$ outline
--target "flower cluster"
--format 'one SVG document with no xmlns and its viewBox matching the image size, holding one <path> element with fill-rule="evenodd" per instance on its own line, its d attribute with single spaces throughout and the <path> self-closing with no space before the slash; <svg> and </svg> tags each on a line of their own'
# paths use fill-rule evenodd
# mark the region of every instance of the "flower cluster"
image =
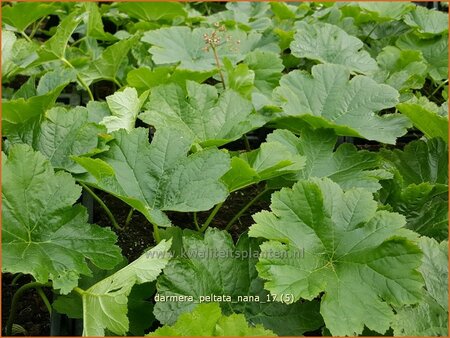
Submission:
<svg viewBox="0 0 450 338">
<path fill-rule="evenodd" d="M 205 44 L 205 45 L 203 49 L 207 53 L 210 49 L 214 49 L 221 45 L 221 43 L 225 40 L 227 44 L 228 43 L 232 43 L 233 41 L 232 36 L 230 35 L 222 36 L 221 38 L 220 33 L 225 33 L 227 29 L 226 29 L 225 25 L 221 24 L 217 22 L 213 24 L 215 28 L 211 35 L 207 33 L 204 34 L 203 37 Z M 236 47 L 232 46 L 230 50 L 238 51 Z M 234 44 L 238 45 L 240 44 L 240 40 L 236 40 Z"/>
</svg>

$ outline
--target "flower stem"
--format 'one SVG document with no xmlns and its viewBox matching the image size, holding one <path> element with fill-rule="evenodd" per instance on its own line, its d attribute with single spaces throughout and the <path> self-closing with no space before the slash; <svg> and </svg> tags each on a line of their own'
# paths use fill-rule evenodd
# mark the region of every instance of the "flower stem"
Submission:
<svg viewBox="0 0 450 338">
<path fill-rule="evenodd" d="M 218 55 L 217 50 L 215 46 L 216 45 L 210 44 L 211 48 L 212 48 L 216 64 L 221 80 L 224 91 L 226 88 L 225 81 L 221 66 Z"/>
</svg>

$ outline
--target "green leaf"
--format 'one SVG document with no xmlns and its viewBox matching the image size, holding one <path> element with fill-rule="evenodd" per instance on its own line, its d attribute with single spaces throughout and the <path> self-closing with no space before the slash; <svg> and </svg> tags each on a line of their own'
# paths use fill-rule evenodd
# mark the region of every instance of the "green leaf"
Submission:
<svg viewBox="0 0 450 338">
<path fill-rule="evenodd" d="M 255 73 L 249 69 L 248 65 L 242 63 L 236 66 L 233 65 L 228 59 L 224 59 L 223 64 L 224 62 L 223 72 L 225 83 L 225 87 L 233 90 L 237 92 L 246 98 L 249 98 L 254 86 Z"/>
<path fill-rule="evenodd" d="M 141 90 L 151 89 L 160 85 L 170 83 L 175 83 L 185 88 L 186 86 L 186 80 L 195 81 L 201 83 L 215 74 L 217 71 L 201 72 L 182 70 L 171 67 L 160 67 L 152 69 L 145 67 L 140 68 L 130 71 L 127 75 L 127 82 L 129 85 Z"/>
<path fill-rule="evenodd" d="M 216 61 L 212 49 L 205 51 L 205 46 L 204 34 L 212 35 L 213 29 L 207 28 L 196 28 L 192 30 L 187 27 L 177 27 L 175 26 L 146 32 L 141 40 L 152 45 L 149 51 L 152 55 L 153 60 L 157 65 L 179 64 L 177 68 L 196 71 L 211 71 L 217 69 Z M 274 43 L 266 43 L 262 38 L 261 34 L 254 32 L 248 34 L 239 30 L 224 32 L 221 38 L 223 42 L 229 37 L 230 42 L 224 42 L 216 48 L 219 58 L 227 58 L 234 64 L 244 59 L 245 55 L 251 51 L 256 50 L 279 52 L 278 46 Z"/>
<path fill-rule="evenodd" d="M 97 3 L 84 3 L 84 10 L 88 13 L 88 17 L 86 21 L 86 36 L 94 38 L 99 40 L 110 41 L 116 41 L 118 37 L 116 37 L 110 33 L 105 32 L 103 27 L 102 16 L 99 10 Z"/>
<path fill-rule="evenodd" d="M 270 137 L 274 134 L 269 134 L 267 138 L 267 142 L 262 143 L 259 149 L 249 152 L 243 153 L 238 156 L 233 157 L 231 163 L 231 169 L 226 173 L 222 179 L 227 186 L 230 192 L 235 191 L 256 183 L 291 173 L 296 173 L 304 167 L 305 163 L 305 157 L 301 156 L 297 153 L 292 153 L 283 143 Z"/>
<path fill-rule="evenodd" d="M 317 65 L 312 68 L 312 76 L 298 70 L 293 71 L 283 76 L 280 82 L 280 86 L 274 90 L 274 101 L 283 108 L 282 117 L 276 120 L 276 124 L 294 131 L 299 131 L 305 126 L 316 128 L 332 128 L 339 135 L 360 137 L 390 144 L 395 144 L 396 138 L 405 134 L 410 124 L 407 118 L 398 114 L 386 114 L 382 116 L 376 114 L 377 111 L 395 106 L 398 101 L 398 92 L 391 87 L 383 84 L 378 84 L 371 78 L 359 75 L 355 76 L 349 81 L 350 72 L 342 66 L 334 65 Z"/>
<path fill-rule="evenodd" d="M 249 235 L 253 237 L 262 237 L 269 240 L 261 245 L 261 256 L 257 265 L 259 276 L 267 281 L 264 287 L 282 301 L 282 294 L 291 294 L 294 300 L 302 299 L 312 299 L 323 293 L 320 311 L 327 327 L 333 335 L 356 335 L 361 334 L 365 326 L 382 334 L 389 328 L 394 316 L 392 306 L 417 303 L 421 297 L 422 277 L 416 269 L 420 266 L 421 251 L 414 243 L 401 236 L 405 221 L 403 216 L 385 211 L 377 211 L 377 205 L 370 192 L 360 189 L 353 189 L 344 193 L 339 186 L 328 179 L 310 181 L 299 181 L 290 189 L 285 188 L 272 195 L 271 212 L 264 211 L 254 215 L 255 224 L 250 228 Z M 294 254 L 300 251 L 304 252 L 302 259 L 294 259 Z M 281 257 L 271 257 L 268 253 L 279 250 Z"/>
<path fill-rule="evenodd" d="M 146 123 L 152 125 L 157 129 L 164 127 L 179 129 L 195 141 L 203 146 L 219 146 L 238 139 L 246 133 L 263 125 L 266 121 L 262 116 L 255 114 L 251 103 L 232 90 L 228 90 L 219 96 L 214 86 L 204 85 L 191 81 L 186 81 L 186 92 L 180 86 L 172 84 L 156 87 L 152 91 L 144 113 L 139 115 L 140 119 Z"/>
<path fill-rule="evenodd" d="M 50 61 L 55 60 L 65 59 L 66 49 L 70 38 L 73 33 L 77 27 L 80 23 L 83 17 L 78 11 L 74 11 L 61 21 L 59 24 L 55 34 L 42 45 L 37 51 L 39 58 L 39 62 L 46 62 Z"/>
<path fill-rule="evenodd" d="M 88 216 L 86 209 L 79 205 L 72 206 L 80 197 L 81 189 L 68 173 L 60 172 L 55 173 L 49 161 L 41 154 L 32 150 L 28 145 L 12 145 L 8 157 L 3 156 L 2 173 L 2 214 L 3 218 L 2 239 L 3 272 L 31 274 L 37 282 L 44 283 L 52 279 L 54 289 L 60 289 L 62 294 L 67 294 L 76 286 L 80 275 L 87 275 L 91 273 L 86 260 L 103 269 L 112 269 L 121 259 L 120 250 L 115 244 L 117 237 L 111 230 L 87 223 Z"/>
<path fill-rule="evenodd" d="M 374 14 L 374 20 L 379 21 L 390 20 L 394 19 L 397 20 L 402 18 L 406 14 L 416 7 L 412 3 L 393 2 L 358 2 L 358 6 L 363 9 Z"/>
<path fill-rule="evenodd" d="M 401 308 L 397 310 L 397 314 L 393 323 L 394 333 L 397 336 L 419 335 L 424 336 L 448 336 L 448 242 L 446 241 L 439 243 L 432 239 L 423 237 L 419 239 L 419 244 L 424 254 L 420 270 L 425 280 L 424 300 L 415 307 L 411 306 Z"/>
<path fill-rule="evenodd" d="M 439 107 L 425 97 L 415 98 L 415 97 L 410 100 L 397 105 L 397 108 L 400 112 L 408 117 L 416 128 L 423 132 L 426 137 L 429 138 L 439 137 L 448 143 L 448 116 L 442 116 L 439 111 Z"/>
<path fill-rule="evenodd" d="M 162 323 L 171 325 L 177 320 L 183 318 L 183 313 L 192 312 L 198 302 L 220 301 L 224 313 L 228 315 L 234 313 L 243 314 L 251 324 L 260 324 L 280 335 L 300 335 L 308 331 L 312 331 L 324 324 L 318 312 L 318 301 L 299 302 L 289 305 L 268 300 L 268 294 L 263 287 L 262 280 L 258 278 L 255 266 L 259 254 L 258 241 L 243 235 L 235 246 L 231 237 L 227 232 L 211 228 L 206 231 L 204 239 L 183 232 L 181 254 L 171 260 L 157 281 L 157 290 L 159 297 L 183 296 L 192 297 L 192 300 L 186 299 L 180 302 L 159 298 L 156 303 L 154 310 L 155 317 Z M 200 297 L 212 296 L 222 297 L 222 301 L 213 299 L 207 300 Z"/>
<path fill-rule="evenodd" d="M 56 88 L 62 85 L 66 85 L 71 82 L 76 82 L 76 71 L 73 69 L 55 69 L 57 70 L 50 71 L 44 74 L 40 79 L 38 85 L 36 89 L 36 96 L 42 96 L 52 92 Z"/>
<path fill-rule="evenodd" d="M 370 56 L 366 51 L 362 50 L 364 43 L 357 38 L 347 34 L 344 30 L 334 25 L 319 22 L 312 24 L 308 24 L 305 22 L 298 22 L 296 25 L 297 31 L 294 38 L 290 46 L 292 55 L 301 58 L 306 58 L 319 61 L 328 64 L 336 64 L 345 66 L 348 71 L 357 73 L 368 74 L 372 73 L 378 69 L 376 62 Z"/>
<path fill-rule="evenodd" d="M 404 91 L 410 89 L 421 89 L 423 86 L 427 72 L 427 66 L 424 59 L 419 51 L 405 50 L 401 50 L 394 46 L 387 46 L 377 55 L 377 61 L 381 69 L 379 73 L 375 75 L 375 78 L 378 82 L 378 79 L 396 89 L 400 91 Z"/>
<path fill-rule="evenodd" d="M 2 102 L 2 131 L 4 136 L 8 136 L 17 132 L 17 128 L 28 121 L 38 118 L 44 114 L 48 109 L 52 107 L 60 94 L 70 81 L 70 78 L 66 78 L 66 81 L 55 87 L 44 95 L 38 96 L 33 96 L 27 99 L 20 98 Z"/>
<path fill-rule="evenodd" d="M 2 39 L 1 43 L 2 57 L 1 63 L 2 67 L 2 76 L 4 76 L 8 74 L 12 69 L 14 67 L 12 59 L 13 59 L 13 46 L 17 39 L 14 33 L 10 31 L 2 30 Z"/>
<path fill-rule="evenodd" d="M 395 180 L 385 187 L 383 202 L 389 204 L 394 210 L 406 216 L 407 222 L 407 227 L 423 235 L 442 240 L 448 238 L 448 162 L 447 158 L 448 150 L 447 144 L 443 140 L 434 138 L 428 141 L 416 141 L 407 145 L 404 150 L 382 151 L 382 155 L 395 168 L 396 174 Z"/>
<path fill-rule="evenodd" d="M 117 92 L 112 95 L 106 97 L 106 101 L 110 110 L 112 115 L 104 117 L 100 124 L 107 126 L 108 133 L 121 129 L 129 131 L 133 129 L 135 125 L 136 119 L 141 107 L 141 103 L 138 96 L 137 91 L 133 88 L 126 88 L 121 92 Z"/>
<path fill-rule="evenodd" d="M 170 326 L 166 325 L 147 335 L 148 336 L 275 336 L 272 331 L 264 329 L 263 325 L 250 326 L 243 315 L 232 314 L 231 316 L 226 316 L 222 314 L 220 307 L 218 303 L 210 303 L 197 305 L 191 313 L 182 314 L 174 325 Z"/>
<path fill-rule="evenodd" d="M 343 190 L 347 190 L 353 188 L 363 188 L 369 191 L 374 192 L 381 189 L 380 180 L 392 178 L 392 174 L 385 170 L 381 169 L 381 157 L 376 153 L 365 151 L 358 151 L 354 145 L 348 143 L 342 144 L 334 151 L 337 141 L 337 137 L 333 130 L 327 129 L 318 129 L 314 130 L 306 129 L 301 132 L 301 137 L 296 136 L 287 130 L 282 130 L 278 129 L 268 136 L 268 142 L 277 142 L 283 145 L 288 152 L 293 156 L 300 156 L 306 159 L 305 167 L 291 178 L 296 181 L 300 179 L 308 179 L 312 177 L 327 177 L 336 183 L 338 183 Z"/>
<path fill-rule="evenodd" d="M 79 177 L 79 179 L 95 187 L 112 194 L 142 213 L 151 223 L 166 226 L 171 223 L 160 211 L 197 211 L 208 210 L 216 204 L 224 201 L 228 194 L 225 186 L 219 180 L 229 168 L 229 159 L 227 154 L 216 149 L 210 149 L 198 152 L 190 156 L 186 156 L 192 144 L 192 138 L 175 129 L 161 129 L 156 132 L 151 144 L 148 143 L 148 129 L 138 128 L 130 131 L 120 130 L 113 133 L 115 139 L 108 143 L 110 150 L 93 158 L 85 158 L 77 157 L 73 159 L 85 168 L 92 175 Z"/>
<path fill-rule="evenodd" d="M 270 52 L 260 51 L 254 51 L 249 53 L 248 53 L 244 60 L 244 64 L 248 65 L 249 70 L 254 72 L 254 85 L 255 87 L 252 94 L 252 102 L 257 110 L 261 108 L 265 105 L 272 105 L 272 92 L 278 85 L 284 68 L 282 60 L 278 54 Z"/>
<path fill-rule="evenodd" d="M 6 6 L 2 6 L 2 20 L 3 22 L 16 28 L 19 32 L 24 30 L 32 23 L 43 17 L 55 12 L 55 8 L 53 4 L 39 3 L 33 3 L 19 2 Z"/>
<path fill-rule="evenodd" d="M 435 10 L 431 10 L 426 8 L 422 6 L 417 6 L 414 10 L 408 13 L 404 19 L 405 23 L 414 28 L 416 28 L 419 33 L 427 35 L 433 35 L 442 34 L 448 32 L 448 15 L 439 11 Z"/>
<path fill-rule="evenodd" d="M 105 128 L 88 122 L 88 114 L 85 108 L 81 107 L 77 107 L 70 110 L 60 107 L 54 107 L 49 110 L 41 117 L 31 120 L 20 126 L 8 135 L 8 140 L 12 143 L 27 143 L 48 158 L 55 169 L 62 169 L 75 173 L 82 173 L 86 171 L 69 157 L 73 156 L 81 156 L 102 151 L 105 145 L 99 138 L 99 134 L 106 133 Z"/>
<path fill-rule="evenodd" d="M 402 36 L 396 41 L 396 45 L 401 49 L 406 50 L 416 50 L 420 51 L 427 62 L 429 75 L 433 80 L 438 81 L 446 80 L 448 77 L 448 35 L 438 36 L 428 39 L 422 39 L 411 33 Z"/>
<path fill-rule="evenodd" d="M 448 145 L 441 139 L 436 138 L 427 141 L 417 140 L 406 145 L 403 151 L 398 149 L 391 151 L 382 151 L 383 156 L 393 164 L 402 176 L 404 186 L 412 184 L 419 184 L 425 182 L 436 184 L 448 185 L 448 161 L 447 157 L 448 149 Z"/>
<path fill-rule="evenodd" d="M 85 70 L 80 71 L 81 76 L 88 85 L 99 80 L 106 80 L 116 82 L 119 76 L 119 71 L 122 64 L 126 59 L 131 48 L 136 42 L 136 37 L 131 37 L 131 38 L 122 40 L 106 48 L 98 58 L 89 64 L 89 67 Z"/>
<path fill-rule="evenodd" d="M 149 22 L 161 20 L 167 21 L 172 20 L 177 17 L 186 17 L 187 13 L 184 7 L 181 3 L 171 2 L 127 2 L 123 3 L 118 3 L 117 8 L 131 17 L 145 21 L 149 21 Z"/>
<path fill-rule="evenodd" d="M 105 328 L 118 335 L 125 335 L 129 329 L 129 321 L 127 316 L 128 304 L 128 297 L 134 285 L 153 281 L 159 275 L 170 259 L 170 254 L 168 251 L 171 245 L 170 241 L 161 241 L 158 245 L 147 252 L 130 264 L 117 272 L 92 286 L 88 289 L 81 292 L 83 303 L 83 336 L 105 336 Z"/>
</svg>

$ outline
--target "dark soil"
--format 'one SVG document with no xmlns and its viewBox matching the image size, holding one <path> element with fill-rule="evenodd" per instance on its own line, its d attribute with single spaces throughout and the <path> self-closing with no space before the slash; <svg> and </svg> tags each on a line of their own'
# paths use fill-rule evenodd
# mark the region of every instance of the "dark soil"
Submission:
<svg viewBox="0 0 450 338">
<path fill-rule="evenodd" d="M 145 250 L 154 245 L 153 232 L 153 227 L 141 213 L 134 212 L 131 221 L 125 230 L 119 231 L 114 229 L 118 237 L 118 244 L 122 249 L 122 254 L 131 262 L 140 256 Z M 223 229 L 236 213 L 260 192 L 263 188 L 262 184 L 261 186 L 254 186 L 231 194 L 225 202 L 215 217 L 210 226 Z M 253 222 L 251 216 L 252 214 L 268 207 L 270 194 L 267 194 L 246 211 L 239 220 L 229 231 L 236 240 L 240 234 L 247 230 Z M 101 191 L 95 191 L 108 207 L 114 215 L 119 225 L 123 226 L 130 210 L 129 206 L 120 200 Z M 167 212 L 168 215 L 174 225 L 183 228 L 195 229 L 193 218 L 193 213 Z M 102 226 L 113 227 L 108 217 L 104 212 L 100 205 L 94 203 L 94 223 Z M 198 212 L 198 222 L 201 224 L 206 220 L 210 212 Z"/>
<path fill-rule="evenodd" d="M 42 300 L 34 288 L 25 292 L 18 305 L 16 317 L 13 323 L 19 325 L 27 332 L 23 335 L 32 336 L 50 336 L 50 316 Z M 14 276 L 11 274 L 2 274 L 2 328 L 6 328 L 6 324 L 10 313 L 10 309 L 12 298 L 14 294 L 20 286 L 32 281 L 30 276 L 24 276 L 20 278 L 17 285 L 11 285 Z M 43 289 L 50 301 L 51 301 L 52 294 L 50 290 Z"/>
</svg>

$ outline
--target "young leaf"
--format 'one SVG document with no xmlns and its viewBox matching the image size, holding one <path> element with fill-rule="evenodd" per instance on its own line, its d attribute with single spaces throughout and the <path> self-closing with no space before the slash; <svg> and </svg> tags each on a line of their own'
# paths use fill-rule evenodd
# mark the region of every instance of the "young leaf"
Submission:
<svg viewBox="0 0 450 338">
<path fill-rule="evenodd" d="M 432 239 L 425 237 L 419 239 L 419 244 L 424 254 L 420 271 L 425 279 L 424 300 L 415 307 L 409 306 L 397 309 L 397 314 L 393 323 L 394 333 L 397 336 L 417 335 L 426 336 L 448 336 L 448 242 L 446 241 L 439 243 Z"/>
<path fill-rule="evenodd" d="M 278 302 L 272 302 L 263 286 L 262 280 L 258 278 L 255 266 L 259 254 L 258 241 L 243 235 L 235 246 L 231 237 L 227 232 L 210 228 L 206 231 L 204 239 L 184 232 L 181 241 L 181 252 L 179 256 L 171 260 L 157 281 L 157 292 L 160 297 L 181 296 L 191 296 L 195 301 L 157 301 L 154 310 L 155 317 L 163 324 L 173 324 L 177 319 L 181 320 L 183 313 L 191 312 L 202 297 L 211 295 L 231 297 L 231 301 L 222 298 L 221 307 L 227 315 L 232 313 L 243 314 L 248 321 L 254 324 L 260 324 L 280 335 L 293 335 L 315 330 L 324 324 L 318 312 L 318 301 L 297 302 L 289 305 Z M 237 297 L 258 297 L 244 300 Z"/>
<path fill-rule="evenodd" d="M 174 325 L 170 326 L 166 325 L 147 335 L 148 336 L 276 336 L 270 330 L 266 330 L 262 325 L 250 326 L 243 315 L 233 314 L 229 316 L 223 315 L 218 303 L 198 304 L 193 311 L 189 313 L 182 314 Z"/>
<path fill-rule="evenodd" d="M 316 60 L 325 63 L 336 64 L 345 66 L 348 71 L 366 74 L 372 73 L 378 69 L 376 62 L 370 56 L 366 51 L 362 50 L 364 43 L 357 38 L 348 34 L 343 30 L 337 26 L 321 22 L 310 24 L 301 21 L 296 24 L 297 31 L 294 40 L 290 46 L 293 55 L 300 58 L 306 58 Z"/>
<path fill-rule="evenodd" d="M 159 275 L 170 259 L 170 241 L 161 241 L 158 245 L 147 252 L 130 264 L 115 273 L 92 286 L 88 289 L 81 292 L 83 303 L 83 336 L 104 336 L 105 328 L 118 335 L 125 335 L 129 329 L 129 321 L 127 317 L 128 303 L 128 297 L 134 285 L 153 281 Z"/>
<path fill-rule="evenodd" d="M 406 24 L 414 28 L 416 28 L 419 33 L 427 36 L 434 35 L 442 34 L 448 32 L 448 15 L 439 11 L 435 10 L 430 10 L 424 7 L 420 6 L 416 6 L 414 10 L 407 14 L 404 20 Z"/>
<path fill-rule="evenodd" d="M 382 116 L 376 115 L 377 111 L 395 106 L 398 101 L 398 92 L 391 87 L 383 84 L 378 84 L 369 77 L 356 75 L 349 82 L 350 72 L 342 66 L 334 65 L 317 65 L 312 68 L 312 76 L 297 70 L 283 76 L 280 82 L 280 87 L 276 88 L 274 92 L 275 101 L 283 108 L 283 114 L 275 122 L 287 129 L 298 131 L 306 125 L 315 128 L 333 128 L 338 135 L 362 137 L 371 140 L 375 140 L 390 144 L 395 144 L 396 138 L 405 134 L 410 124 L 407 118 L 398 114 L 386 114 Z"/>
<path fill-rule="evenodd" d="M 2 76 L 3 76 L 7 74 L 12 70 L 14 66 L 12 62 L 13 56 L 13 46 L 17 39 L 14 33 L 10 31 L 2 30 L 2 39 L 1 43 L 2 57 L 1 63 L 2 69 Z"/>
<path fill-rule="evenodd" d="M 300 156 L 306 159 L 305 167 L 294 176 L 290 180 L 307 179 L 314 177 L 327 177 L 340 185 L 343 190 L 347 190 L 353 188 L 363 188 L 369 191 L 374 192 L 381 189 L 380 180 L 392 178 L 392 174 L 385 170 L 381 169 L 381 162 L 382 158 L 375 153 L 364 151 L 358 151 L 354 145 L 346 143 L 341 145 L 334 151 L 337 141 L 337 137 L 333 131 L 329 129 L 315 129 L 317 130 L 304 129 L 301 133 L 301 137 L 296 136 L 287 130 L 276 130 L 266 138 L 270 142 L 277 142 L 285 147 L 285 151 L 287 151 L 293 156 Z"/>
<path fill-rule="evenodd" d="M 418 99 L 414 97 L 410 100 L 397 105 L 397 108 L 400 112 L 408 117 L 416 128 L 423 132 L 426 137 L 429 138 L 439 137 L 448 143 L 448 115 L 446 116 L 441 115 L 438 106 L 432 102 L 428 101 L 427 97 L 421 97 Z"/>
<path fill-rule="evenodd" d="M 31 120 L 40 118 L 49 108 L 53 106 L 57 98 L 70 81 L 70 78 L 66 78 L 66 81 L 53 88 L 48 92 L 40 96 L 33 96 L 27 99 L 20 98 L 2 102 L 2 130 L 4 137 L 16 133 L 19 126 Z"/>
<path fill-rule="evenodd" d="M 396 211 L 404 215 L 407 220 L 407 227 L 423 235 L 442 240 L 448 237 L 448 161 L 447 157 L 448 151 L 447 143 L 440 139 L 431 139 L 426 142 L 422 141 L 416 141 L 407 145 L 404 150 L 383 151 L 382 154 L 396 170 L 395 180 L 387 183 L 384 192 L 382 189 L 383 202 L 388 204 Z"/>
<path fill-rule="evenodd" d="M 2 21 L 7 24 L 16 28 L 19 32 L 23 32 L 30 24 L 45 16 L 46 16 L 55 12 L 55 8 L 53 4 L 41 3 L 35 3 L 17 2 L 19 3 L 14 3 L 8 6 L 2 6 Z"/>
<path fill-rule="evenodd" d="M 435 81 L 442 81 L 448 79 L 448 35 L 438 36 L 428 39 L 422 39 L 411 33 L 402 36 L 396 41 L 396 45 L 403 50 L 416 50 L 420 51 L 427 62 L 429 75 Z"/>
<path fill-rule="evenodd" d="M 172 84 L 156 87 L 152 91 L 144 113 L 139 115 L 140 119 L 158 129 L 163 127 L 179 129 L 191 137 L 194 141 L 206 147 L 211 146 L 219 146 L 238 139 L 246 133 L 263 125 L 266 121 L 263 117 L 254 113 L 251 103 L 232 90 L 228 90 L 218 97 L 217 91 L 213 86 L 199 84 L 192 81 L 186 81 L 186 92 L 180 86 Z"/>
<path fill-rule="evenodd" d="M 285 188 L 272 195 L 271 212 L 264 211 L 254 215 L 255 224 L 250 228 L 249 236 L 262 237 L 269 240 L 261 245 L 261 255 L 257 267 L 260 277 L 267 280 L 265 286 L 273 295 L 292 294 L 294 300 L 315 298 L 323 292 L 320 311 L 327 327 L 333 335 L 357 335 L 363 332 L 364 325 L 377 332 L 385 333 L 394 318 L 394 314 L 390 305 L 398 306 L 417 303 L 421 297 L 422 277 L 416 269 L 420 266 L 421 252 L 416 245 L 400 235 L 405 221 L 401 215 L 384 211 L 377 211 L 377 204 L 369 192 L 359 189 L 353 189 L 344 193 L 337 184 L 328 179 L 300 181 L 290 189 Z M 283 254 L 282 258 L 267 256 L 275 250 Z M 300 259 L 294 259 L 294 253 L 303 250 L 304 256 Z"/>
<path fill-rule="evenodd" d="M 66 50 L 68 42 L 71 36 L 81 21 L 83 16 L 77 11 L 74 11 L 61 21 L 55 34 L 49 39 L 44 43 L 38 51 L 39 58 L 38 62 L 46 62 L 65 58 Z"/>
<path fill-rule="evenodd" d="M 102 53 L 99 58 L 90 63 L 88 69 L 80 71 L 80 75 L 88 85 L 99 80 L 106 80 L 116 82 L 118 78 L 120 67 L 127 56 L 131 48 L 136 41 L 136 37 L 131 37 L 131 38 L 120 41 L 106 48 Z"/>
<path fill-rule="evenodd" d="M 133 88 L 126 88 L 121 92 L 117 92 L 105 98 L 112 115 L 104 117 L 100 124 L 105 125 L 110 133 L 117 130 L 122 129 L 129 131 L 133 129 L 135 125 L 136 119 L 141 107 L 141 103 L 138 96 L 137 91 Z"/>
<path fill-rule="evenodd" d="M 291 173 L 296 173 L 304 167 L 305 163 L 305 157 L 299 155 L 298 153 L 292 152 L 282 143 L 277 140 L 271 140 L 271 133 L 267 139 L 268 141 L 261 144 L 259 149 L 249 152 L 243 153 L 238 156 L 233 157 L 231 161 L 231 169 L 226 173 L 222 179 L 227 186 L 230 192 L 235 191 L 256 183 Z"/>
<path fill-rule="evenodd" d="M 83 166 L 90 174 L 78 178 L 82 181 L 103 190 L 119 198 L 144 214 L 151 223 L 161 226 L 167 226 L 169 221 L 161 211 L 171 210 L 176 211 L 197 211 L 208 210 L 216 204 L 224 201 L 228 193 L 226 187 L 219 180 L 229 168 L 229 159 L 227 154 L 216 149 L 210 149 L 186 156 L 192 144 L 192 139 L 187 135 L 175 129 L 161 129 L 157 131 L 151 144 L 148 143 L 148 129 L 138 128 L 130 131 L 120 130 L 113 133 L 115 139 L 108 143 L 110 150 L 93 158 L 74 157 L 76 162 Z"/>
<path fill-rule="evenodd" d="M 82 107 L 77 107 L 70 110 L 60 107 L 54 107 L 49 110 L 41 117 L 30 120 L 23 124 L 16 127 L 13 133 L 8 133 L 8 140 L 12 143 L 24 143 L 28 144 L 48 158 L 55 169 L 62 169 L 75 173 L 82 173 L 86 171 L 69 157 L 73 156 L 81 156 L 103 151 L 105 146 L 99 138 L 99 134 L 106 133 L 106 129 L 96 124 L 88 122 L 88 114 L 86 109 Z"/>
<path fill-rule="evenodd" d="M 377 61 L 381 70 L 373 77 L 378 81 L 385 83 L 400 91 L 405 91 L 409 89 L 421 89 L 423 86 L 427 72 L 427 66 L 424 59 L 419 51 L 405 50 L 401 50 L 394 46 L 387 46 L 377 55 Z"/>
<path fill-rule="evenodd" d="M 87 2 L 82 4 L 84 5 L 84 10 L 88 13 L 88 17 L 86 21 L 86 36 L 94 38 L 99 40 L 110 41 L 116 41 L 118 37 L 116 37 L 110 33 L 105 32 L 103 27 L 102 16 L 99 10 L 97 3 L 91 3 Z"/>
<path fill-rule="evenodd" d="M 111 230 L 87 223 L 88 216 L 86 209 L 79 205 L 72 206 L 80 196 L 81 189 L 69 174 L 62 172 L 55 173 L 49 161 L 41 154 L 32 150 L 28 145 L 14 145 L 10 147 L 8 157 L 3 156 L 2 175 L 2 208 L 3 221 L 2 234 L 3 272 L 31 274 L 39 283 L 53 282 L 53 288 L 60 290 L 62 294 L 67 294 L 75 287 L 81 274 L 89 275 L 90 271 L 86 259 L 102 269 L 112 269 L 121 259 L 120 250 L 115 244 L 117 237 Z"/>
</svg>

